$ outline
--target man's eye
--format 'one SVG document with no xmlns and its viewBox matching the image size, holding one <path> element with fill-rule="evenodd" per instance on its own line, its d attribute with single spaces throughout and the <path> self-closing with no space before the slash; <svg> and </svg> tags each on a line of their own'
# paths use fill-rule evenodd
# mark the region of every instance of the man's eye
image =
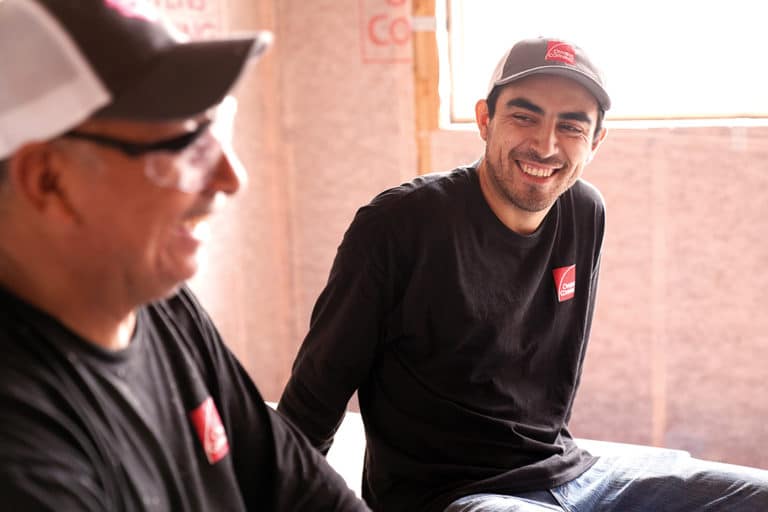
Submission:
<svg viewBox="0 0 768 512">
<path fill-rule="evenodd" d="M 567 124 L 561 124 L 559 128 L 565 132 L 573 134 L 581 134 L 584 132 L 583 128 L 577 125 Z"/>
<path fill-rule="evenodd" d="M 522 122 L 532 122 L 533 120 L 530 116 L 523 114 L 514 114 L 513 117 L 516 120 Z"/>
</svg>

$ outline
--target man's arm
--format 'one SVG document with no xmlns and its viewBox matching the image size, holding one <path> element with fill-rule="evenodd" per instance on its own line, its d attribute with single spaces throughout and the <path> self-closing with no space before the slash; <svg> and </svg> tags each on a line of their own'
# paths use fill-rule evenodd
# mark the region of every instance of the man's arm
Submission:
<svg viewBox="0 0 768 512">
<path fill-rule="evenodd" d="M 278 404 L 278 411 L 297 426 L 321 452 L 326 454 L 332 443 L 334 434 L 341 422 L 350 397 L 367 379 L 376 354 L 382 349 L 382 325 L 391 311 L 395 296 L 393 280 L 387 276 L 395 275 L 394 267 L 396 259 L 391 237 L 373 221 L 364 207 L 349 228 L 339 249 L 330 272 L 328 283 L 320 295 L 313 310 L 309 329 L 294 363 L 291 377 Z"/>
<path fill-rule="evenodd" d="M 229 442 L 233 466 L 248 510 L 307 511 L 325 510 L 343 512 L 368 511 L 367 506 L 358 499 L 343 479 L 295 427 L 267 406 L 253 382 L 232 353 L 224 345 L 211 321 L 190 293 L 185 291 L 181 297 L 195 318 L 203 335 L 204 349 L 200 351 L 200 364 L 208 382 L 209 388 L 221 415 Z"/>
<path fill-rule="evenodd" d="M 2 461 L 0 473 L 0 492 L 3 510 L 51 512 L 72 511 L 95 512 L 109 509 L 95 491 L 95 482 L 85 474 L 72 471 L 61 471 L 53 472 L 50 468 L 36 464 L 12 465 Z"/>
<path fill-rule="evenodd" d="M 330 467 L 326 460 L 295 427 L 277 413 L 269 409 L 268 411 L 271 421 L 276 450 L 276 466 L 281 469 L 278 495 L 274 509 L 279 510 L 304 511 L 311 512 L 319 510 L 360 512 L 369 511 L 368 507 L 354 495 L 340 475 Z"/>
<path fill-rule="evenodd" d="M 26 393 L 26 401 L 14 394 L 4 393 L 0 398 L 0 409 L 3 413 L 3 419 L 0 423 L 0 509 L 18 511 L 74 511 L 95 512 L 107 510 L 116 498 L 105 485 L 93 463 L 82 450 L 77 429 L 55 410 L 45 409 L 34 394 Z M 14 379 L 20 383 L 24 377 L 6 369 L 6 380 Z"/>
</svg>

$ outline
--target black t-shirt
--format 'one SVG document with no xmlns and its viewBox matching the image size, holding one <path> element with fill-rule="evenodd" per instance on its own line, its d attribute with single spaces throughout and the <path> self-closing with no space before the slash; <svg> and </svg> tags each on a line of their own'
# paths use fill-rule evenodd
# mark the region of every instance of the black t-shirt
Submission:
<svg viewBox="0 0 768 512">
<path fill-rule="evenodd" d="M 94 511 L 262 511 L 325 510 L 356 511 L 368 510 L 302 435 L 266 405 L 248 376 L 222 342 L 212 323 L 186 288 L 168 300 L 138 309 L 136 329 L 130 346 L 120 351 L 106 351 L 78 337 L 51 317 L 0 288 L 0 507 L 7 510 Z"/>
<path fill-rule="evenodd" d="M 439 511 L 462 495 L 483 492 L 507 493 L 547 488 L 569 481 L 584 471 L 596 460 L 575 445 L 567 426 L 581 371 L 593 313 L 604 224 L 604 208 L 601 196 L 592 186 L 580 180 L 558 199 L 536 233 L 523 237 L 504 226 L 489 208 L 481 192 L 476 168 L 467 166 L 448 173 L 425 176 L 385 192 L 359 210 L 340 246 L 327 283 L 313 310 L 311 324 L 278 407 L 322 450 L 328 450 L 340 417 L 352 393 L 358 389 L 360 408 L 366 427 L 367 447 L 363 493 L 372 509 L 390 511 Z"/>
</svg>

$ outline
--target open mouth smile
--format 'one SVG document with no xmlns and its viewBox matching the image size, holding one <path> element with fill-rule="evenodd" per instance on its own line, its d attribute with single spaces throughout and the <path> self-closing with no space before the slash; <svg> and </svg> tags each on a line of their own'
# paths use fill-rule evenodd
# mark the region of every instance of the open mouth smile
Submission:
<svg viewBox="0 0 768 512">
<path fill-rule="evenodd" d="M 534 177 L 539 178 L 549 178 L 561 168 L 559 167 L 556 168 L 552 167 L 546 167 L 536 166 L 529 163 L 524 163 L 520 161 L 517 161 L 518 166 L 524 174 Z"/>
</svg>

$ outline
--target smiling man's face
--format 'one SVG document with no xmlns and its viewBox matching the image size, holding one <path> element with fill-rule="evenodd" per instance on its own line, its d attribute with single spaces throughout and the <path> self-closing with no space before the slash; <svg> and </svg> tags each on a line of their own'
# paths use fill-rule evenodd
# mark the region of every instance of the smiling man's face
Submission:
<svg viewBox="0 0 768 512">
<path fill-rule="evenodd" d="M 604 135 L 604 130 L 594 134 L 598 116 L 597 100 L 582 86 L 570 79 L 552 75 L 533 75 L 504 86 L 498 97 L 494 117 L 489 118 L 487 104 L 482 100 L 477 107 L 477 122 L 482 137 L 486 142 L 485 158 L 481 168 L 485 181 L 492 190 L 483 191 L 491 194 L 490 202 L 503 203 L 505 208 L 519 211 L 521 215 L 532 214 L 546 214 L 558 197 L 575 183 L 592 157 Z"/>
<path fill-rule="evenodd" d="M 88 265 L 83 270 L 84 278 L 104 276 L 122 281 L 122 286 L 133 299 L 143 301 L 154 300 L 170 293 L 180 284 L 194 275 L 198 267 L 198 258 L 207 222 L 225 196 L 233 194 L 239 189 L 244 179 L 239 163 L 231 151 L 223 149 L 221 142 L 206 133 L 198 137 L 204 144 L 213 145 L 212 149 L 200 150 L 199 141 L 176 153 L 159 150 L 135 156 L 126 155 L 117 149 L 87 140 L 65 137 L 56 144 L 61 158 L 56 160 L 59 176 L 58 193 L 74 220 L 67 236 L 72 242 L 72 251 Z M 118 140 L 124 143 L 145 144 L 175 139 L 193 131 L 207 119 L 202 118 L 176 122 L 144 123 L 109 120 L 89 121 L 78 127 L 77 132 Z M 151 163 L 164 166 L 163 175 L 171 175 L 175 172 L 193 172 L 195 168 L 185 171 L 175 168 L 182 162 L 187 166 L 206 166 L 199 170 L 206 178 L 202 185 L 193 191 L 185 191 L 173 186 L 161 186 L 147 175 L 147 166 Z M 216 157 L 195 158 L 201 151 Z M 192 151 L 192 157 L 186 158 L 183 154 Z"/>
</svg>

